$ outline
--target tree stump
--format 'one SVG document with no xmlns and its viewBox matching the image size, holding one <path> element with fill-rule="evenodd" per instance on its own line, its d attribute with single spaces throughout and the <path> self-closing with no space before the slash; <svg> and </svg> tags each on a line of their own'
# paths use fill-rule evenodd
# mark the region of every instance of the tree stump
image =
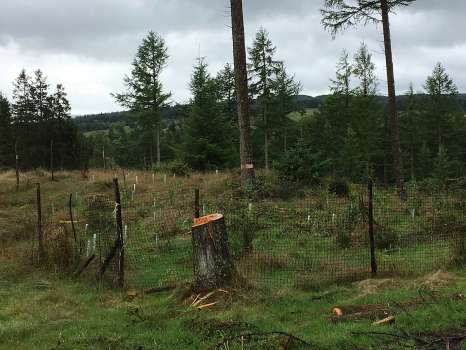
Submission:
<svg viewBox="0 0 466 350">
<path fill-rule="evenodd" d="M 230 257 L 228 245 L 228 236 L 223 215 L 219 214 L 212 214 L 199 218 L 195 218 L 192 228 L 192 238 L 194 282 L 194 288 L 197 290 L 207 290 L 221 287 L 230 283 L 233 275 L 233 265 Z"/>
</svg>

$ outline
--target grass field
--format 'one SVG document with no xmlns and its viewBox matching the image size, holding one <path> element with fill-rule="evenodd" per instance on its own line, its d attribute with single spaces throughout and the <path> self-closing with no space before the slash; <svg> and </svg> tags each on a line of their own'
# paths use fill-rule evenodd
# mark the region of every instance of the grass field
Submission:
<svg viewBox="0 0 466 350">
<path fill-rule="evenodd" d="M 31 264 L 31 239 L 35 234 L 34 184 L 41 181 L 46 213 L 54 211 L 55 217 L 67 219 L 67 195 L 77 192 L 76 211 L 85 205 L 85 195 L 100 194 L 111 196 L 111 172 L 91 171 L 89 179 L 81 178 L 79 173 L 58 173 L 56 182 L 51 182 L 45 172 L 38 171 L 22 175 L 20 192 L 14 193 L 14 174 L 10 172 L 0 173 L 0 349 L 299 349 L 303 348 L 326 349 L 466 349 L 462 340 L 466 339 L 466 302 L 463 295 L 466 288 L 466 270 L 443 264 L 443 271 L 436 271 L 435 256 L 445 256 L 448 263 L 451 253 L 449 245 L 424 242 L 392 252 L 380 250 L 379 265 L 395 265 L 399 268 L 377 278 L 328 280 L 326 284 L 308 283 L 316 277 L 296 270 L 295 263 L 305 261 L 301 255 L 312 249 L 316 254 L 312 263 L 334 260 L 335 243 L 332 239 L 303 236 L 298 240 L 286 240 L 274 247 L 288 221 L 273 219 L 277 213 L 270 208 L 293 207 L 292 214 L 304 218 L 293 228 L 293 232 L 306 232 L 310 229 L 307 210 L 301 213 L 295 209 L 299 200 L 287 201 L 268 200 L 263 204 L 267 215 L 260 216 L 254 242 L 254 250 L 268 252 L 266 256 L 256 253 L 250 261 L 238 260 L 251 281 L 257 280 L 268 283 L 251 283 L 218 291 L 205 300 L 218 303 L 202 311 L 191 305 L 195 297 L 183 283 L 172 291 L 148 294 L 130 286 L 124 291 L 113 290 L 95 283 L 88 275 L 74 281 L 66 269 L 62 270 L 56 266 L 38 267 Z M 195 175 L 188 179 L 158 176 L 142 172 L 131 172 L 127 177 L 127 187 L 131 188 L 138 177 L 133 201 L 140 200 L 127 214 L 132 220 L 128 232 L 128 259 L 139 266 L 142 261 L 147 268 L 127 275 L 150 286 L 158 285 L 161 274 L 173 270 L 173 281 L 181 276 L 190 277 L 189 237 L 183 232 L 190 224 L 177 219 L 191 210 L 191 188 L 209 185 L 209 191 L 204 191 L 203 201 L 213 209 L 217 205 L 213 199 L 224 191 L 225 184 L 231 178 L 230 174 Z M 178 211 L 173 220 L 177 233 L 170 237 L 171 253 L 164 245 L 155 250 L 153 238 L 137 239 L 137 232 L 147 233 L 153 210 L 146 207 L 157 207 L 161 215 L 167 217 L 163 209 L 172 200 Z M 393 220 L 405 235 L 422 224 L 422 217 L 412 217 L 409 211 L 400 210 Z M 349 256 L 344 261 L 349 269 L 367 261 L 354 253 L 362 248 L 356 245 L 343 251 Z M 415 257 L 428 266 L 415 273 L 403 273 L 411 261 L 406 257 Z M 316 199 L 312 206 L 319 209 L 312 214 L 322 218 L 328 198 Z M 385 316 L 395 316 L 395 323 L 378 326 L 371 324 Z M 312 230 L 333 229 L 331 216 L 325 226 L 313 224 Z M 334 306 L 344 310 L 344 317 L 332 319 Z M 183 191 L 171 192 L 175 188 L 187 188 L 185 201 L 181 201 L 179 195 Z M 427 203 L 410 203 L 421 212 Z M 380 194 L 375 199 L 386 203 L 390 200 Z M 151 198 L 157 194 L 156 206 Z M 247 208 L 248 202 L 239 205 Z"/>
</svg>

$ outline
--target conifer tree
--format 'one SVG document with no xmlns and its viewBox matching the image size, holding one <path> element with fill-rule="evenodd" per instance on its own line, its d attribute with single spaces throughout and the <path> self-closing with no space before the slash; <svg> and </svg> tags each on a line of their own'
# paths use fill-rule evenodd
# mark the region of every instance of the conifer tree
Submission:
<svg viewBox="0 0 466 350">
<path fill-rule="evenodd" d="M 454 114 L 460 110 L 456 98 L 458 94 L 458 90 L 455 84 L 444 68 L 441 63 L 437 63 L 434 68 L 432 75 L 427 78 L 424 88 L 428 96 L 428 102 L 427 121 L 431 129 L 431 133 L 434 133 L 431 138 L 433 147 L 434 144 L 437 152 L 441 152 L 441 148 L 448 141 L 449 131 L 454 130 L 455 126 Z"/>
<path fill-rule="evenodd" d="M 420 108 L 419 101 L 415 94 L 413 84 L 411 83 L 405 98 L 404 110 L 401 115 L 400 123 L 402 140 L 404 140 L 405 147 L 409 152 L 408 156 L 410 179 L 412 181 L 416 181 L 417 175 L 417 168 L 416 166 L 419 160 L 418 158 L 422 145 L 421 127 L 422 123 L 420 116 Z"/>
<path fill-rule="evenodd" d="M 251 82 L 250 87 L 250 92 L 253 97 L 257 98 L 261 110 L 262 122 L 262 126 L 264 134 L 264 150 L 265 168 L 269 170 L 269 132 L 270 134 L 269 106 L 271 102 L 273 80 L 275 76 L 280 68 L 280 62 L 274 59 L 276 49 L 269 37 L 269 33 L 264 28 L 260 28 L 256 35 L 253 45 L 249 50 L 249 57 L 250 59 L 249 70 Z"/>
<path fill-rule="evenodd" d="M 220 101 L 224 103 L 226 108 L 224 109 L 228 112 L 231 113 L 235 110 L 236 96 L 235 80 L 234 69 L 230 63 L 226 63 L 222 70 L 219 71 L 217 75 L 216 80 L 219 92 L 219 97 Z"/>
<path fill-rule="evenodd" d="M 332 93 L 337 95 L 344 96 L 345 100 L 345 107 L 347 108 L 349 107 L 350 97 L 352 93 L 351 84 L 351 78 L 353 71 L 353 67 L 349 61 L 349 56 L 346 50 L 343 50 L 339 59 L 337 66 L 336 76 L 334 80 L 332 78 L 330 89 Z"/>
<path fill-rule="evenodd" d="M 179 152 L 181 157 L 188 165 L 194 169 L 203 171 L 221 168 L 231 165 L 235 153 L 231 138 L 232 134 L 232 126 L 227 120 L 219 103 L 217 85 L 215 79 L 212 78 L 208 71 L 208 66 L 204 59 L 200 58 L 194 68 L 190 84 L 190 88 L 192 94 L 190 112 L 183 126 L 183 141 Z"/>
<path fill-rule="evenodd" d="M 288 116 L 289 113 L 298 109 L 296 101 L 296 96 L 300 93 L 302 88 L 300 83 L 296 81 L 294 76 L 290 76 L 287 72 L 283 63 L 280 63 L 278 70 L 272 83 L 272 88 L 273 94 L 271 100 L 271 117 L 270 129 L 276 133 L 276 137 L 279 141 L 279 145 L 283 145 L 282 149 L 286 151 L 287 135 L 287 131 L 291 122 Z"/>
<path fill-rule="evenodd" d="M 18 125 L 22 125 L 28 123 L 33 123 L 34 113 L 34 105 L 32 101 L 31 92 L 31 78 L 27 74 L 25 70 L 23 69 L 13 84 L 14 88 L 13 93 L 12 116 L 13 124 Z"/>
<path fill-rule="evenodd" d="M 388 107 L 393 163 L 393 169 L 399 193 L 403 198 L 405 193 L 402 161 L 401 154 L 398 118 L 396 103 L 396 94 L 391 39 L 389 15 L 395 8 L 412 4 L 416 0 L 357 0 L 353 1 L 345 0 L 324 0 L 324 6 L 321 11 L 322 15 L 322 23 L 325 28 L 330 30 L 334 37 L 338 32 L 361 23 L 365 25 L 371 23 L 378 23 L 382 22 L 384 41 L 387 78 L 387 88 L 389 100 Z"/>
<path fill-rule="evenodd" d="M 139 47 L 134 60 L 132 64 L 133 68 L 130 76 L 124 76 L 124 82 L 127 92 L 119 94 L 113 94 L 117 102 L 133 111 L 138 112 L 140 116 L 140 123 L 143 130 L 149 130 L 155 138 L 157 166 L 160 166 L 161 157 L 160 144 L 160 134 L 162 126 L 161 115 L 161 108 L 166 106 L 171 94 L 164 91 L 160 76 L 167 63 L 169 57 L 167 48 L 164 39 L 157 34 L 151 31 L 143 40 L 142 44 Z M 151 161 L 153 164 L 153 148 L 151 145 Z"/>
<path fill-rule="evenodd" d="M 13 144 L 14 146 L 11 124 L 10 104 L 6 97 L 0 92 L 0 167 L 11 166 L 13 165 L 14 151 Z"/>
<path fill-rule="evenodd" d="M 34 107 L 34 121 L 37 123 L 42 123 L 50 118 L 50 107 L 48 91 L 49 87 L 46 77 L 40 69 L 39 69 L 34 72 L 34 75 L 29 86 L 30 92 L 31 101 Z"/>
<path fill-rule="evenodd" d="M 375 65 L 372 61 L 372 56 L 369 52 L 366 44 L 363 42 L 357 52 L 354 58 L 353 73 L 359 80 L 359 85 L 355 92 L 363 97 L 372 96 L 376 94 L 377 83 L 377 79 L 375 75 Z"/>
</svg>

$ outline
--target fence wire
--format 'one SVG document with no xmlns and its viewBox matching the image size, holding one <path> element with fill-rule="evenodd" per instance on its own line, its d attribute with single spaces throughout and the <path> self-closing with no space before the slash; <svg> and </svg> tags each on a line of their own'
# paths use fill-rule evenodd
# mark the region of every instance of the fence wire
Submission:
<svg viewBox="0 0 466 350">
<path fill-rule="evenodd" d="M 294 201 L 267 200 L 254 202 L 232 197 L 230 193 L 217 191 L 210 193 L 207 183 L 201 189 L 201 214 L 222 213 L 226 220 L 230 250 L 237 272 L 251 283 L 272 288 L 295 288 L 308 289 L 320 284 L 367 278 L 371 273 L 368 227 L 368 199 L 366 187 L 357 185 L 349 196 L 339 197 L 326 191 L 317 191 Z M 464 191 L 427 193 L 410 188 L 407 200 L 401 200 L 393 189 L 378 188 L 374 190 L 373 207 L 376 256 L 379 275 L 414 275 L 464 264 L 466 260 L 466 197 Z M 125 285 L 130 288 L 156 287 L 192 281 L 192 264 L 191 229 L 194 206 L 194 189 L 180 186 L 164 191 L 138 191 L 133 185 L 121 190 L 125 260 Z M 114 245 L 116 237 L 114 194 L 108 193 L 76 194 L 72 200 L 74 231 L 71 224 L 67 198 L 44 198 L 43 205 L 46 250 L 51 261 L 65 271 L 75 271 L 94 255 L 84 274 L 95 276 Z M 116 268 L 112 263 L 105 275 L 107 280 L 114 280 Z"/>
</svg>

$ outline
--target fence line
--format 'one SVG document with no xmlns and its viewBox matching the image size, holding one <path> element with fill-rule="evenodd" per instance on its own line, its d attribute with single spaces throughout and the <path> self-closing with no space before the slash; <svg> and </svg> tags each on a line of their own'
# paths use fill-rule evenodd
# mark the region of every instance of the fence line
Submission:
<svg viewBox="0 0 466 350">
<path fill-rule="evenodd" d="M 126 286 L 137 288 L 158 287 L 192 280 L 191 241 L 190 231 L 193 216 L 217 212 L 225 215 L 230 248 L 237 271 L 251 283 L 276 288 L 286 287 L 311 288 L 317 284 L 369 277 L 376 272 L 381 275 L 390 274 L 419 274 L 464 263 L 466 226 L 465 216 L 466 200 L 463 191 L 426 193 L 411 188 L 405 201 L 400 200 L 395 190 L 374 186 L 355 186 L 351 195 L 339 197 L 321 189 L 293 202 L 275 201 L 251 201 L 246 198 L 235 198 L 229 193 L 209 193 L 208 184 L 200 186 L 200 194 L 191 188 L 180 187 L 163 192 L 138 192 L 129 186 L 121 190 L 121 228 L 115 224 L 115 198 L 107 193 L 78 194 L 72 203 L 74 220 L 67 211 L 66 200 L 42 198 L 44 208 L 43 213 L 44 245 L 49 261 L 66 271 L 92 276 L 104 266 L 115 245 L 115 239 L 122 235 L 125 267 L 121 272 L 121 259 L 115 259 L 108 267 L 105 278 L 117 284 L 124 272 Z"/>
</svg>

